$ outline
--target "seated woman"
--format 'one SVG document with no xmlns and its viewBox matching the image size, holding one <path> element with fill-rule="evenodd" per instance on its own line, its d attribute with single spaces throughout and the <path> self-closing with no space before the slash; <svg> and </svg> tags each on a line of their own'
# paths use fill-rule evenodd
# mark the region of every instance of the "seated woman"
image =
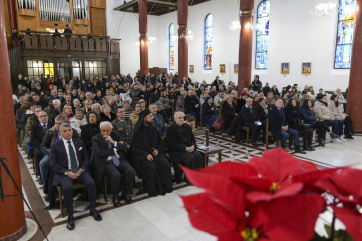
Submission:
<svg viewBox="0 0 362 241">
<path fill-rule="evenodd" d="M 232 122 L 236 115 L 235 114 L 235 108 L 233 104 L 233 99 L 232 95 L 226 95 L 221 103 L 220 108 L 221 106 L 221 113 L 222 119 L 224 122 L 224 129 L 227 130 L 229 129 Z"/>
<path fill-rule="evenodd" d="M 130 119 L 132 122 L 133 126 L 135 126 L 139 118 L 139 114 L 141 111 L 141 107 L 139 102 L 137 103 L 132 103 L 132 113 L 130 115 Z"/>
<path fill-rule="evenodd" d="M 330 98 L 330 103 L 329 101 L 328 107 L 332 112 L 333 115 L 336 120 L 341 120 L 344 122 L 345 128 L 344 130 L 345 136 L 348 139 L 355 139 L 351 136 L 355 133 L 354 132 L 352 121 L 350 117 L 341 111 L 340 107 L 339 96 L 336 94 L 332 94 L 332 95 Z"/>
<path fill-rule="evenodd" d="M 207 124 L 209 129 L 211 129 L 213 128 L 213 124 L 219 115 L 214 113 L 216 109 L 214 105 L 213 100 L 210 95 L 206 98 L 206 100 L 202 105 L 202 113 L 201 115 L 202 119 L 202 123 L 203 125 Z"/>
<path fill-rule="evenodd" d="M 101 120 L 101 122 L 106 121 L 111 122 L 116 119 L 116 114 L 114 114 L 111 110 L 110 106 L 108 104 L 104 104 L 103 106 L 102 104 L 100 116 Z"/>
<path fill-rule="evenodd" d="M 303 149 L 306 151 L 312 151 L 316 150 L 312 147 L 312 140 L 313 132 L 312 132 L 310 127 L 307 128 L 300 125 L 301 122 L 298 110 L 295 99 L 290 99 L 285 109 L 285 113 L 288 124 L 289 127 L 299 132 L 303 132 Z"/>
<path fill-rule="evenodd" d="M 193 132 L 194 132 L 196 125 L 196 121 L 195 117 L 194 117 L 190 115 L 186 115 L 185 119 L 185 123 L 190 126 L 190 127 L 192 131 Z"/>
<path fill-rule="evenodd" d="M 270 110 L 274 105 L 275 101 L 273 92 L 268 92 L 265 100 L 265 103 L 268 107 Z"/>
<path fill-rule="evenodd" d="M 332 111 L 327 107 L 328 105 L 327 96 L 325 95 L 318 95 L 318 100 L 315 104 L 313 109 L 316 114 L 317 118 L 318 118 L 323 121 L 328 125 L 332 126 L 333 133 L 334 133 L 340 137 L 336 138 L 332 138 L 332 142 L 340 143 L 341 142 L 345 142 L 346 140 L 342 137 L 343 133 L 343 124 L 344 124 L 342 120 L 336 120 L 332 114 Z"/>
<path fill-rule="evenodd" d="M 260 100 L 260 95 L 259 94 L 255 94 L 253 98 L 253 101 L 252 106 L 254 107 L 258 106 L 259 98 Z"/>
<path fill-rule="evenodd" d="M 91 110 L 95 112 L 99 115 L 100 115 L 101 111 L 101 105 L 98 103 L 96 103 L 92 105 Z"/>
<path fill-rule="evenodd" d="M 332 138 L 336 138 L 339 137 L 330 130 L 328 126 L 325 122 L 319 120 L 316 116 L 313 109 L 314 106 L 312 101 L 310 100 L 305 100 L 299 110 L 299 115 L 300 113 L 301 118 L 306 124 L 310 124 L 311 128 L 318 128 L 319 133 L 319 137 L 318 141 L 320 146 L 325 146 L 325 135 L 326 131 L 330 134 Z"/>
<path fill-rule="evenodd" d="M 80 127 L 85 125 L 87 124 L 86 117 L 85 119 L 83 109 L 79 108 L 78 107 L 75 111 L 75 116 L 74 116 L 69 120 L 71 127 L 77 131 L 80 136 L 81 134 L 81 129 Z"/>
<path fill-rule="evenodd" d="M 95 112 L 93 111 L 89 111 L 86 116 L 86 120 L 88 124 L 80 127 L 81 130 L 83 134 L 82 133 L 81 138 L 83 141 L 89 154 L 89 156 L 91 156 L 92 150 L 92 140 L 91 140 L 96 134 L 100 133 L 100 129 L 99 124 L 100 119 L 99 115 Z"/>
</svg>

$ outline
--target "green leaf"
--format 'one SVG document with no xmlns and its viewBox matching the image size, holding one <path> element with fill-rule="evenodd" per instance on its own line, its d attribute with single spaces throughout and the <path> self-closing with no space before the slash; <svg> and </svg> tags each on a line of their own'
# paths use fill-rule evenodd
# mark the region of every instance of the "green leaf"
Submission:
<svg viewBox="0 0 362 241">
<path fill-rule="evenodd" d="M 324 225 L 326 231 L 328 235 L 328 237 L 331 237 L 331 231 L 332 233 L 331 227 L 332 226 L 330 226 L 326 224 L 325 223 L 325 227 Z"/>
<path fill-rule="evenodd" d="M 338 230 L 336 233 L 335 240 L 338 241 L 353 241 L 353 239 L 348 233 L 346 230 Z"/>
</svg>

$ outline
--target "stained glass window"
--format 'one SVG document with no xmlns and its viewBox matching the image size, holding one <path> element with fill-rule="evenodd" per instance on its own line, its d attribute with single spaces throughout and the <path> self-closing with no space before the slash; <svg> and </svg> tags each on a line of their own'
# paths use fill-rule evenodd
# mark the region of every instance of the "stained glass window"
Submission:
<svg viewBox="0 0 362 241">
<path fill-rule="evenodd" d="M 257 11 L 257 20 L 256 43 L 255 69 L 267 69 L 268 57 L 268 52 L 269 30 L 270 7 L 270 5 L 269 0 L 263 0 L 259 5 Z"/>
<path fill-rule="evenodd" d="M 212 68 L 212 48 L 213 30 L 213 18 L 212 14 L 208 14 L 205 19 L 205 50 L 204 69 L 207 70 L 211 70 Z"/>
<path fill-rule="evenodd" d="M 170 70 L 174 70 L 175 58 L 175 45 L 174 30 L 174 26 L 172 22 L 169 26 L 169 68 Z"/>
<path fill-rule="evenodd" d="M 340 0 L 340 9 L 337 30 L 337 35 L 335 55 L 334 68 L 339 69 L 346 69 L 350 68 L 351 62 L 352 46 L 354 34 L 355 20 L 354 22 L 355 16 L 356 0 Z"/>
</svg>

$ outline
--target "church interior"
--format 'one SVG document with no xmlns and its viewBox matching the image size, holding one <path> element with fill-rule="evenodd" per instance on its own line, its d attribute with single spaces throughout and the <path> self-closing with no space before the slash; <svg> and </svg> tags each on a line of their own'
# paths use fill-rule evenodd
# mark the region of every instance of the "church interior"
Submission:
<svg viewBox="0 0 362 241">
<path fill-rule="evenodd" d="M 0 46 L 2 85 L 0 89 L 0 131 L 3 135 L 0 149 L 0 240 L 87 240 L 174 241 L 252 240 L 362 240 L 362 155 L 359 149 L 362 145 L 362 56 L 362 0 L 293 0 L 3 0 L 0 9 Z M 268 230 L 267 219 L 254 221 L 257 211 L 270 209 L 277 199 L 293 200 L 292 195 L 311 195 L 321 204 L 303 225 L 297 225 L 304 213 L 311 213 L 314 205 L 301 207 L 298 214 L 291 211 L 285 222 Z M 265 180 L 275 172 L 278 177 L 285 174 L 284 168 L 291 172 L 301 168 L 295 175 L 312 170 L 310 176 L 302 174 L 303 187 L 289 188 L 275 180 L 267 184 Z M 244 210 L 241 219 L 230 200 L 241 196 Z M 274 159 L 276 166 L 254 166 L 264 161 Z M 285 206 L 275 210 L 274 215 L 285 210 Z M 219 175 L 232 175 L 227 180 Z M 351 171 L 352 175 L 336 175 Z M 251 194 L 251 188 L 260 188 Z M 296 204 L 289 202 L 290 210 Z M 292 173 L 285 179 L 292 180 Z M 226 169 L 235 165 L 235 170 Z"/>
</svg>

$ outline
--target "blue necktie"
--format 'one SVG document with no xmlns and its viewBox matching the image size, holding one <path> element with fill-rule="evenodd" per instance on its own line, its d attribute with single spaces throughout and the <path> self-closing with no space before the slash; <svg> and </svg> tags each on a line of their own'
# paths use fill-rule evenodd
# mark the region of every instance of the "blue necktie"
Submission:
<svg viewBox="0 0 362 241">
<path fill-rule="evenodd" d="M 120 164 L 120 162 L 115 152 L 115 155 L 112 156 L 113 162 L 115 166 L 119 166 Z M 113 145 L 108 141 L 107 142 L 109 149 L 113 149 Z"/>
<path fill-rule="evenodd" d="M 46 124 L 43 125 L 44 133 L 45 133 L 47 129 L 46 126 Z"/>
<path fill-rule="evenodd" d="M 68 145 L 70 158 L 71 164 L 71 170 L 73 173 L 77 173 L 78 171 L 77 159 L 76 158 L 75 152 L 71 144 L 71 141 L 67 141 Z"/>
</svg>

